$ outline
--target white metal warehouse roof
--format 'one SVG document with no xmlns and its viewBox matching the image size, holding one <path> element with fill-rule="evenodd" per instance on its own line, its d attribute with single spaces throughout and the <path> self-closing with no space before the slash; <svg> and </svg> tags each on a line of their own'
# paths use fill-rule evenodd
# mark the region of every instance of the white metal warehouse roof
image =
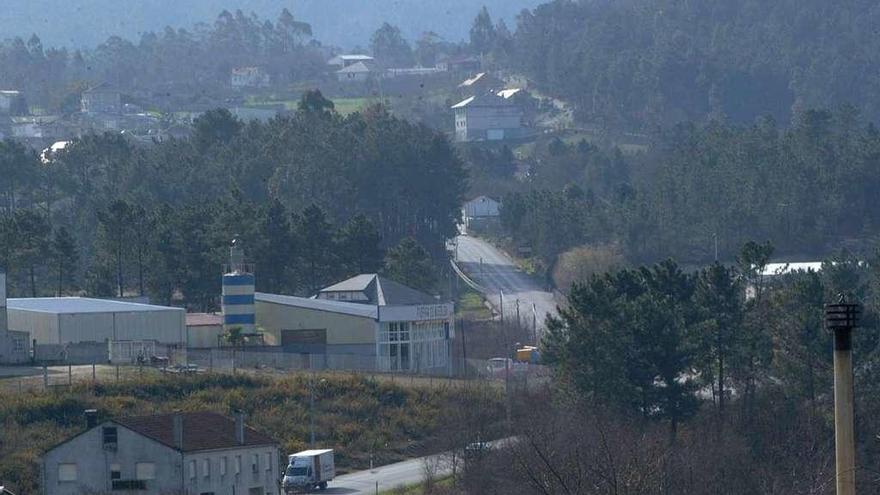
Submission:
<svg viewBox="0 0 880 495">
<path fill-rule="evenodd" d="M 61 314 L 84 313 L 115 313 L 161 311 L 175 310 L 185 311 L 181 308 L 98 299 L 75 297 L 48 297 L 46 298 L 16 298 L 8 299 L 7 304 L 8 310 L 18 310 Z"/>
<path fill-rule="evenodd" d="M 262 293 L 256 292 L 255 297 L 256 301 L 296 307 L 333 313 L 345 314 L 353 316 L 376 319 L 378 312 L 377 307 L 373 305 L 318 299 L 304 298 L 300 297 Z"/>
</svg>

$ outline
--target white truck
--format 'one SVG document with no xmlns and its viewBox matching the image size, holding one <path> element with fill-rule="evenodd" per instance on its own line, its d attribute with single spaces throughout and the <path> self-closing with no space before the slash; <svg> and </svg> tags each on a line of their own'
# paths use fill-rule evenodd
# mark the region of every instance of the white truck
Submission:
<svg viewBox="0 0 880 495">
<path fill-rule="evenodd" d="M 316 449 L 303 451 L 288 456 L 288 465 L 282 483 L 283 490 L 287 494 L 307 492 L 316 489 L 325 490 L 329 481 L 335 477 L 334 451 L 330 449 Z"/>
</svg>

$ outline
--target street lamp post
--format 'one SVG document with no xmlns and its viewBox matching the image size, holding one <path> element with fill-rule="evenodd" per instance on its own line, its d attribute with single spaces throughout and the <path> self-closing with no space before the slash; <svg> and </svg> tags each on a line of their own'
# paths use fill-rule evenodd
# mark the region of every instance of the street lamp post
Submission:
<svg viewBox="0 0 880 495">
<path fill-rule="evenodd" d="M 860 310 L 858 304 L 846 303 L 844 296 L 840 295 L 838 302 L 825 306 L 826 328 L 833 333 L 834 403 L 835 430 L 836 478 L 837 495 L 855 495 L 855 459 L 853 418 L 854 402 L 852 352 L 852 331 L 857 325 L 857 320 Z"/>
</svg>

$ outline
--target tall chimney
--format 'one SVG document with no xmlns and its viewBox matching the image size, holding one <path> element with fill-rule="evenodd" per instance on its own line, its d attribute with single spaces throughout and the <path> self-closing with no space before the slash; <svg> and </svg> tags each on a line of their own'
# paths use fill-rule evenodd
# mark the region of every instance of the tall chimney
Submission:
<svg viewBox="0 0 880 495">
<path fill-rule="evenodd" d="M 245 434 L 244 415 L 244 411 L 236 411 L 235 416 L 235 423 L 236 439 L 239 445 L 244 445 L 245 441 Z"/>
<path fill-rule="evenodd" d="M 86 427 L 89 429 L 96 427 L 98 422 L 97 417 L 97 409 L 86 409 L 84 412 L 86 423 Z"/>
<path fill-rule="evenodd" d="M 172 429 L 174 445 L 178 450 L 183 450 L 184 429 L 184 425 L 183 416 L 179 413 L 175 413 L 172 418 Z"/>
</svg>

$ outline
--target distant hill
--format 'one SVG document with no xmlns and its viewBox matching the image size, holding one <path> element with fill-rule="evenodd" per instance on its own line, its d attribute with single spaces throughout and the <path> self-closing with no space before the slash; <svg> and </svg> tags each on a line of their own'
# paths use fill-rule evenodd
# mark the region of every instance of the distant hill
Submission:
<svg viewBox="0 0 880 495">
<path fill-rule="evenodd" d="M 316 38 L 325 43 L 349 47 L 357 45 L 366 46 L 371 34 L 385 21 L 399 26 L 407 38 L 414 39 L 422 32 L 432 30 L 452 42 L 467 37 L 470 24 L 482 6 L 486 5 L 493 17 L 505 19 L 512 28 L 515 16 L 523 9 L 539 5 L 539 0 L 227 0 L 3 0 L 3 13 L 0 17 L 0 39 L 37 34 L 47 46 L 92 47 L 114 34 L 136 40 L 142 32 L 159 30 L 168 26 L 188 28 L 199 22 L 211 23 L 223 9 L 257 13 L 262 18 L 274 19 L 283 8 L 287 8 L 299 19 L 311 23 Z"/>
<path fill-rule="evenodd" d="M 747 123 L 765 114 L 787 123 L 798 110 L 851 103 L 871 120 L 880 121 L 880 4 L 875 0 L 692 0 L 554 0 L 538 7 L 518 24 L 513 47 L 505 64 L 530 78 L 546 93 L 573 103 L 579 120 L 624 128 L 650 130 L 653 126 L 714 117 Z"/>
</svg>

